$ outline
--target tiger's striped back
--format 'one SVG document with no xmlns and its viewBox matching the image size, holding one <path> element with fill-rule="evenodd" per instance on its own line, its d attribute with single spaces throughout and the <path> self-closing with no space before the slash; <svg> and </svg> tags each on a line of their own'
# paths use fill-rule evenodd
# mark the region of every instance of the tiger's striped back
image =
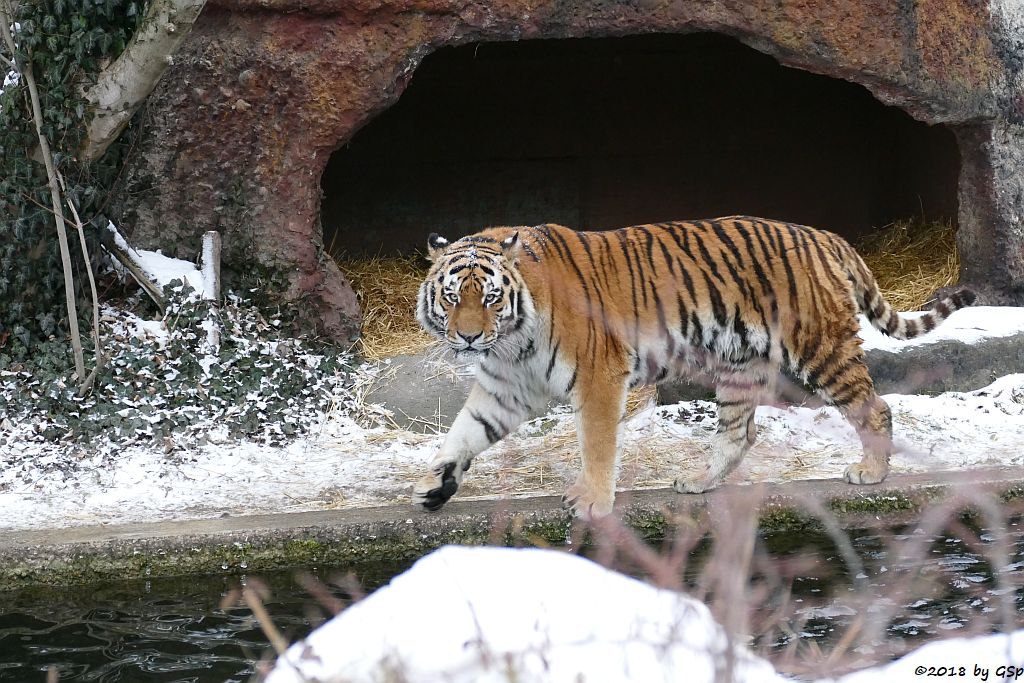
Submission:
<svg viewBox="0 0 1024 683">
<path fill-rule="evenodd" d="M 679 360 L 734 366 L 757 360 L 775 361 L 804 379 L 828 369 L 830 347 L 855 339 L 858 324 L 853 314 L 861 311 L 877 329 L 897 339 L 909 339 L 931 330 L 956 310 L 974 302 L 974 294 L 966 289 L 937 303 L 933 311 L 918 318 L 901 317 L 883 297 L 872 274 L 854 249 L 838 235 L 804 226 L 739 216 L 711 220 L 650 224 L 606 232 L 578 232 L 552 225 L 515 230 L 524 248 L 518 268 L 535 296 L 556 281 L 559 285 L 549 293 L 555 344 L 563 334 L 583 341 L 577 350 L 584 365 L 596 366 L 600 356 L 621 347 L 631 356 L 633 383 L 659 381 L 680 372 Z M 496 229 L 493 236 L 509 235 L 511 229 Z"/>
</svg>

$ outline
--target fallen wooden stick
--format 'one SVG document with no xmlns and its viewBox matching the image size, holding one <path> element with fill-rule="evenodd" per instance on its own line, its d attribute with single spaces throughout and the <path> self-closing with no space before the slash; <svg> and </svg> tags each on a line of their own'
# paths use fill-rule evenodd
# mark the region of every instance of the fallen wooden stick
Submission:
<svg viewBox="0 0 1024 683">
<path fill-rule="evenodd" d="M 101 231 L 101 243 L 105 250 L 119 261 L 157 305 L 162 313 L 166 310 L 166 304 L 162 292 L 149 278 L 145 271 L 127 251 L 117 244 L 114 238 L 114 234 L 110 229 Z"/>
</svg>

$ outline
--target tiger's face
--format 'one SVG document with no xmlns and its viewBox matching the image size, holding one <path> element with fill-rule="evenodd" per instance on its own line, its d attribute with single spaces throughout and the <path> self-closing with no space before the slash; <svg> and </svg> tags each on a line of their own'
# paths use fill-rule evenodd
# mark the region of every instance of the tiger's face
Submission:
<svg viewBox="0 0 1024 683">
<path fill-rule="evenodd" d="M 419 290 L 417 306 L 417 318 L 423 328 L 446 342 L 457 355 L 477 355 L 489 353 L 503 338 L 521 330 L 533 315 L 532 302 L 516 266 L 519 245 L 518 232 L 502 240 L 482 235 L 472 235 L 451 243 L 434 233 L 428 239 L 428 258 L 434 263 Z"/>
</svg>

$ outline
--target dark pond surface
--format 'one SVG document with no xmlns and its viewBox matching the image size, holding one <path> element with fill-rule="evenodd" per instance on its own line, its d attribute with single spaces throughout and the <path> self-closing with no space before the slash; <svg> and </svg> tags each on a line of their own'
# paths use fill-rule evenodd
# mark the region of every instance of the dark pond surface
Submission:
<svg viewBox="0 0 1024 683">
<path fill-rule="evenodd" d="M 0 681 L 45 681 L 48 666 L 56 666 L 62 681 L 242 682 L 251 680 L 261 659 L 270 658 L 269 644 L 247 608 L 220 610 L 221 599 L 241 581 L 252 585 L 259 581 L 271 588 L 265 608 L 288 641 L 302 637 L 322 621 L 326 612 L 289 571 L 252 577 L 219 576 L 127 582 L 94 586 L 0 594 Z M 782 582 L 787 587 L 766 600 L 765 613 L 778 608 L 778 601 L 787 601 L 794 616 L 785 628 L 772 628 L 761 637 L 760 647 L 785 648 L 796 640 L 828 647 L 863 608 L 856 595 L 880 595 L 879 604 L 894 600 L 894 584 L 911 576 L 924 579 L 928 588 L 898 602 L 884 638 L 918 642 L 955 632 L 985 630 L 997 621 L 994 614 L 1009 605 L 1018 626 L 1024 621 L 1024 592 L 1018 587 L 1024 576 L 1024 528 L 1019 520 L 1009 524 L 1008 563 L 996 578 L 987 559 L 995 537 L 985 533 L 952 533 L 929 539 L 920 555 L 910 559 L 896 556 L 915 539 L 913 533 L 866 531 L 850 532 L 850 541 L 863 571 L 858 577 L 847 572 L 840 552 L 827 537 L 810 535 L 766 537 L 760 542 L 769 557 L 783 565 L 788 558 L 810 558 L 813 566 Z M 311 570 L 336 598 L 348 599 L 352 571 L 364 587 L 372 590 L 406 567 L 363 566 Z M 697 581 L 701 562 L 695 562 L 687 573 L 688 583 Z"/>
<path fill-rule="evenodd" d="M 1007 522 L 1002 543 L 998 543 L 996 534 L 960 525 L 957 533 L 950 532 L 928 539 L 901 530 L 849 532 L 849 537 L 858 562 L 862 565 L 856 573 L 848 571 L 843 557 L 827 539 L 816 537 L 800 539 L 781 537 L 764 539 L 771 557 L 782 558 L 808 552 L 809 546 L 819 548 L 818 553 L 807 556 L 818 560 L 821 571 L 812 570 L 791 579 L 783 597 L 791 601 L 788 626 L 760 636 L 762 649 L 784 648 L 795 640 L 814 641 L 824 649 L 832 645 L 851 623 L 863 616 L 885 614 L 887 627 L 877 635 L 878 651 L 901 653 L 935 638 L 998 631 L 1005 620 L 1010 628 L 1024 628 L 1024 521 L 1016 519 Z M 994 573 L 991 558 L 999 557 L 1000 548 L 1005 554 Z M 922 541 L 919 553 L 907 549 L 911 544 Z M 765 612 L 778 608 L 776 604 L 766 604 Z"/>
<path fill-rule="evenodd" d="M 279 572 L 250 577 L 229 575 L 129 581 L 92 586 L 0 593 L 0 681 L 45 681 L 47 668 L 56 666 L 60 681 L 128 682 L 242 682 L 251 680 L 260 660 L 272 656 L 269 643 L 248 608 L 220 609 L 221 600 L 241 583 L 264 583 L 271 591 L 264 604 L 276 627 L 289 642 L 302 637 L 324 620 L 327 612 L 296 579 L 296 572 Z M 349 599 L 350 591 L 340 587 L 352 584 L 348 567 L 336 570 L 303 570 L 327 587 L 334 598 Z M 358 585 L 370 591 L 407 567 L 362 566 L 358 573 Z"/>
</svg>

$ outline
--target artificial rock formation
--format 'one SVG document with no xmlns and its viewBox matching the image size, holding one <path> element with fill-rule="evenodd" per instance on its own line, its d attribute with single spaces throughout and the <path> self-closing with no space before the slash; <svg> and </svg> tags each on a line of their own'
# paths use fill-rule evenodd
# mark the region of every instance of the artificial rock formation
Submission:
<svg viewBox="0 0 1024 683">
<path fill-rule="evenodd" d="M 341 340 L 357 330 L 359 310 L 351 288 L 325 251 L 320 226 L 320 179 L 329 157 L 363 126 L 399 98 L 423 57 L 441 47 L 477 42 L 707 32 L 729 35 L 789 66 L 862 84 L 880 101 L 900 108 L 922 122 L 946 124 L 955 133 L 960 153 L 959 226 L 964 281 L 978 287 L 989 300 L 1024 302 L 1024 136 L 1024 23 L 1019 5 L 1011 0 L 913 2 L 909 0 L 729 0 L 537 1 L 529 0 L 210 0 L 147 107 L 144 134 L 128 163 L 119 217 L 140 246 L 159 247 L 183 257 L 194 257 L 204 230 L 223 232 L 227 272 L 264 265 L 266 286 L 300 302 L 322 332 Z"/>
</svg>

